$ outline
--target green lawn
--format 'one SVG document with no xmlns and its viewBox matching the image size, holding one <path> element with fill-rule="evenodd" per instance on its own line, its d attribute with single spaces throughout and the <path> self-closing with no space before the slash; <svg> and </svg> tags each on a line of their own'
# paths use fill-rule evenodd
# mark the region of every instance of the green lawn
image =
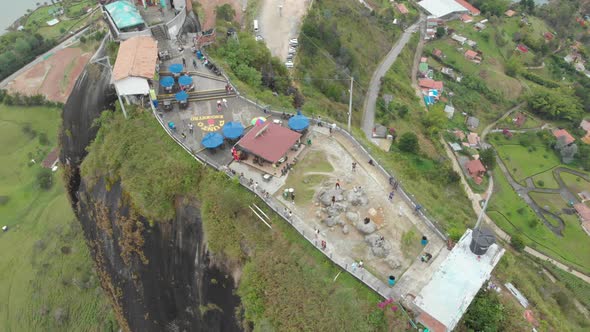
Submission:
<svg viewBox="0 0 590 332">
<path fill-rule="evenodd" d="M 590 191 L 590 182 L 589 182 L 584 179 L 573 174 L 569 173 L 562 172 L 560 176 L 566 185 L 574 195 L 583 191 Z"/>
<path fill-rule="evenodd" d="M 72 212 L 64 190 L 60 174 L 53 174 L 54 184 L 50 190 L 42 190 L 35 180 L 41 162 L 49 150 L 57 144 L 57 131 L 60 119 L 59 110 L 40 107 L 32 108 L 8 107 L 0 105 L 0 141 L 6 142 L 0 146 L 0 159 L 3 166 L 0 170 L 0 195 L 5 197 L 6 202 L 0 206 L 3 226 L 8 225 L 9 231 L 0 235 L 0 281 L 0 296 L 3 300 L 0 306 L 1 330 L 6 331 L 104 331 L 116 327 L 110 307 L 93 271 L 93 265 L 79 225 Z M 39 136 L 47 135 L 48 144 L 40 145 Z M 38 163 L 30 164 L 30 159 L 35 159 Z"/>
<path fill-rule="evenodd" d="M 494 176 L 495 192 L 492 196 L 488 210 L 488 214 L 498 226 L 510 234 L 522 234 L 528 245 L 552 257 L 587 273 L 590 271 L 590 238 L 581 228 L 578 220 L 573 216 L 562 215 L 566 225 L 562 237 L 556 236 L 545 226 L 540 222 L 535 214 L 528 206 L 513 190 L 501 172 L 495 171 Z M 561 206 L 556 200 L 543 197 L 544 201 L 540 202 L 543 206 L 548 202 L 554 206 Z"/>
<path fill-rule="evenodd" d="M 546 171 L 560 164 L 560 162 L 554 151 L 542 145 L 527 147 L 517 144 L 493 144 L 508 169 L 517 181 L 522 181 L 526 178 Z"/>
<path fill-rule="evenodd" d="M 556 189 L 560 188 L 554 176 L 553 171 L 552 169 L 551 169 L 547 171 L 533 176 L 534 185 L 538 188 Z M 539 181 L 542 181 L 543 185 L 539 185 Z"/>
</svg>

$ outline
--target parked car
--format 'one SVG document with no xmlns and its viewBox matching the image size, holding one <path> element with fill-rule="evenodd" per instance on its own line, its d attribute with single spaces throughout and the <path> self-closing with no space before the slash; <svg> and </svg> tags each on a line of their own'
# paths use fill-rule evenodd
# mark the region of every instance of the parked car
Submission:
<svg viewBox="0 0 590 332">
<path fill-rule="evenodd" d="M 286 67 L 289 68 L 293 68 L 294 66 L 293 62 L 291 61 L 287 61 L 285 64 Z"/>
<path fill-rule="evenodd" d="M 289 47 L 288 52 L 290 54 L 294 54 L 296 53 L 296 49 L 292 47 Z"/>
<path fill-rule="evenodd" d="M 261 35 L 257 35 L 255 38 L 256 41 L 263 41 L 264 39 Z"/>
<path fill-rule="evenodd" d="M 297 47 L 298 45 L 298 41 L 295 37 L 295 39 L 290 39 L 289 41 L 289 45 L 293 47 Z"/>
</svg>

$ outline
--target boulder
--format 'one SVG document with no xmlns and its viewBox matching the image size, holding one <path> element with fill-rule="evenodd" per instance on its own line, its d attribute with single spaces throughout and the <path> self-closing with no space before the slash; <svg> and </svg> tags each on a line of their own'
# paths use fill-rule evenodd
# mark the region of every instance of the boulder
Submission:
<svg viewBox="0 0 590 332">
<path fill-rule="evenodd" d="M 389 265 L 391 269 L 397 269 L 401 268 L 401 262 L 396 258 L 393 255 L 389 255 L 385 260 L 388 265 Z"/>
<path fill-rule="evenodd" d="M 334 215 L 336 216 L 330 216 L 326 217 L 323 221 L 328 227 L 332 227 L 336 225 L 343 225 L 345 224 L 343 220 L 341 219 L 339 215 Z"/>
<path fill-rule="evenodd" d="M 327 190 L 325 189 L 319 193 L 318 198 L 318 199 L 323 206 L 331 206 L 332 204 L 332 197 L 335 197 L 335 202 L 340 202 L 344 201 L 344 197 L 342 191 L 333 189 L 334 190 Z"/>
<path fill-rule="evenodd" d="M 347 220 L 353 223 L 353 224 L 359 221 L 359 217 L 358 213 L 350 211 L 345 214 Z"/>
<path fill-rule="evenodd" d="M 344 234 L 348 234 L 349 232 L 349 227 L 348 225 L 344 225 L 342 228 L 342 233 Z"/>
<path fill-rule="evenodd" d="M 367 196 L 362 189 L 356 191 L 352 190 L 346 191 L 345 196 L 346 194 L 346 199 L 351 205 L 356 206 L 363 206 L 368 204 L 368 200 Z"/>
<path fill-rule="evenodd" d="M 377 257 L 384 258 L 390 254 L 392 247 L 389 242 L 382 238 L 382 236 L 378 234 L 372 234 L 365 236 L 365 241 L 369 246 L 371 248 L 371 252 Z"/>
<path fill-rule="evenodd" d="M 362 221 L 358 221 L 355 225 L 358 231 L 359 231 L 364 234 L 370 234 L 376 231 L 377 227 L 377 226 L 374 222 L 370 221 L 366 224 Z"/>
</svg>

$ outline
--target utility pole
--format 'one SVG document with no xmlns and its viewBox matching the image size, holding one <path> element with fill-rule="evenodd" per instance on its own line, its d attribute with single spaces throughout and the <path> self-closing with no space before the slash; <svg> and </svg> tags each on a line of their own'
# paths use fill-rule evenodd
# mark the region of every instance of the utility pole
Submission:
<svg viewBox="0 0 590 332">
<path fill-rule="evenodd" d="M 351 125 L 352 107 L 352 103 L 353 89 L 353 85 L 354 79 L 352 75 L 350 78 L 351 79 L 350 83 L 349 98 L 349 103 L 348 122 L 348 131 L 351 132 Z"/>
</svg>

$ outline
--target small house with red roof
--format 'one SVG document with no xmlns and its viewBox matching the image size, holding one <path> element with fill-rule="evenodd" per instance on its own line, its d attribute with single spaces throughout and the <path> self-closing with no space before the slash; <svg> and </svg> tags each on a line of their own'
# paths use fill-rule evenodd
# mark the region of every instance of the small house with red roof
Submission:
<svg viewBox="0 0 590 332">
<path fill-rule="evenodd" d="M 441 81 L 436 81 L 432 79 L 423 78 L 425 79 L 419 79 L 418 85 L 423 89 L 434 89 L 440 92 L 444 91 L 443 90 L 443 82 Z"/>
<path fill-rule="evenodd" d="M 508 17 L 512 17 L 517 13 L 513 10 L 509 9 L 510 10 L 507 10 L 504 14 Z"/>
<path fill-rule="evenodd" d="M 475 160 L 471 160 L 469 161 L 465 164 L 465 168 L 470 176 L 471 176 L 476 184 L 481 184 L 483 181 L 483 175 L 484 177 L 486 171 L 485 167 L 479 159 Z"/>
<path fill-rule="evenodd" d="M 518 127 L 522 127 L 524 124 L 526 120 L 526 116 L 524 113 L 520 112 L 519 112 L 513 120 L 514 124 Z"/>
<path fill-rule="evenodd" d="M 280 125 L 273 123 L 265 124 L 253 127 L 236 145 L 238 149 L 254 155 L 270 163 L 275 163 L 282 159 L 293 146 L 297 143 L 301 136 L 301 134 Z"/>
<path fill-rule="evenodd" d="M 544 37 L 546 41 L 550 41 L 554 39 L 554 35 L 550 32 L 545 32 L 544 35 Z"/>
<path fill-rule="evenodd" d="M 480 15 L 480 10 L 478 9 L 468 2 L 464 0 L 455 0 L 456 2 L 469 11 L 470 14 L 474 16 Z"/>
<path fill-rule="evenodd" d="M 396 7 L 399 12 L 403 15 L 405 15 L 409 13 L 409 12 L 405 5 L 403 4 L 396 4 Z"/>
<path fill-rule="evenodd" d="M 465 23 L 469 23 L 473 21 L 473 19 L 470 15 L 466 14 L 462 14 L 464 15 L 461 15 L 460 19 Z"/>
<path fill-rule="evenodd" d="M 436 57 L 440 59 L 442 59 L 444 56 L 442 50 L 438 49 L 434 49 L 432 53 L 434 57 Z"/>
<path fill-rule="evenodd" d="M 51 151 L 42 162 L 42 167 L 46 168 L 51 169 L 55 166 L 56 166 L 59 161 L 59 147 L 55 147 L 55 148 L 51 150 Z"/>
<path fill-rule="evenodd" d="M 583 120 L 582 120 L 579 127 L 586 131 L 586 135 L 581 139 L 584 143 L 589 144 L 590 144 L 590 121 L 589 121 L 585 119 Z"/>
<path fill-rule="evenodd" d="M 464 57 L 469 60 L 476 63 L 481 63 L 482 59 L 478 52 L 471 50 L 466 50 L 464 54 Z"/>
<path fill-rule="evenodd" d="M 553 135 L 558 139 L 562 138 L 560 137 L 565 137 L 565 143 L 568 145 L 572 144 L 575 140 L 575 139 L 567 130 L 563 129 L 557 129 L 553 131 Z"/>
<path fill-rule="evenodd" d="M 576 212 L 580 219 L 582 227 L 587 234 L 590 235 L 590 207 L 589 207 L 583 203 L 577 203 L 573 206 L 576 211 Z"/>
<path fill-rule="evenodd" d="M 517 48 L 516 49 L 522 53 L 528 53 L 528 51 L 529 51 L 527 46 L 523 44 L 518 44 Z"/>
</svg>

